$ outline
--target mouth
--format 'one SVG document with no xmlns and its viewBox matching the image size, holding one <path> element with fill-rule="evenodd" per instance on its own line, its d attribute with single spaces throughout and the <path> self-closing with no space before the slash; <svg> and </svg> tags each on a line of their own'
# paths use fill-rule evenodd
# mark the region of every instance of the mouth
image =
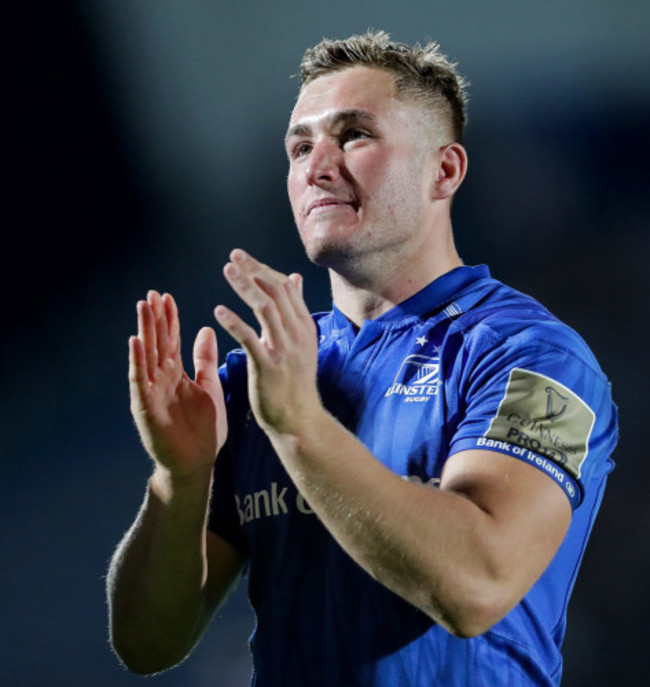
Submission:
<svg viewBox="0 0 650 687">
<path fill-rule="evenodd" d="M 306 211 L 305 216 L 309 216 L 312 214 L 319 214 L 324 212 L 336 210 L 340 208 L 350 207 L 356 211 L 358 205 L 352 201 L 347 201 L 336 198 L 321 198 L 309 204 Z"/>
</svg>

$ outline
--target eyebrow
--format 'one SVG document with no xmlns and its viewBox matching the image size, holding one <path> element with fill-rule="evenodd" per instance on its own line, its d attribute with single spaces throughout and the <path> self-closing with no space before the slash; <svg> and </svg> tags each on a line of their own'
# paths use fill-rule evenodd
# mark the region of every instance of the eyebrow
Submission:
<svg viewBox="0 0 650 687">
<path fill-rule="evenodd" d="M 353 122 L 373 124 L 377 122 L 377 117 L 372 113 L 366 110 L 355 108 L 351 108 L 338 111 L 326 117 L 325 121 L 328 128 L 349 124 Z M 285 137 L 285 141 L 295 136 L 308 136 L 312 134 L 312 129 L 308 124 L 302 123 L 298 123 L 288 129 Z"/>
</svg>

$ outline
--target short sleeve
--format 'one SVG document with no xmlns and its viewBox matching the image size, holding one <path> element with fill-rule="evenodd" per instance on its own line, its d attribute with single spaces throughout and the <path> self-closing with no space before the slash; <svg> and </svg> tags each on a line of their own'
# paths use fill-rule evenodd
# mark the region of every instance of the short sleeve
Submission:
<svg viewBox="0 0 650 687">
<path fill-rule="evenodd" d="M 614 467 L 610 457 L 617 439 L 617 420 L 609 383 L 583 341 L 569 329 L 548 335 L 544 327 L 534 326 L 512 337 L 502 338 L 488 327 L 477 328 L 468 339 L 460 374 L 464 413 L 451 442 L 450 454 L 474 448 L 501 452 L 526 462 L 543 471 L 563 488 L 574 509 L 579 505 L 592 480 L 604 476 Z"/>
</svg>

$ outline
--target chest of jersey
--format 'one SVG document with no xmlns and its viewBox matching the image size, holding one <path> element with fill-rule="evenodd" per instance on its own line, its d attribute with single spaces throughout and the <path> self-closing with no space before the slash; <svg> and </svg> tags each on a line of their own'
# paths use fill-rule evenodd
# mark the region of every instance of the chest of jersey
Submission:
<svg viewBox="0 0 650 687">
<path fill-rule="evenodd" d="M 319 386 L 323 403 L 335 417 L 361 440 L 379 461 L 401 476 L 428 482 L 438 480 L 446 456 L 445 425 L 448 417 L 444 367 L 441 356 L 445 327 L 433 324 L 401 328 L 384 328 L 368 321 L 353 339 L 344 332 L 333 330 L 323 336 L 320 349 Z"/>
</svg>

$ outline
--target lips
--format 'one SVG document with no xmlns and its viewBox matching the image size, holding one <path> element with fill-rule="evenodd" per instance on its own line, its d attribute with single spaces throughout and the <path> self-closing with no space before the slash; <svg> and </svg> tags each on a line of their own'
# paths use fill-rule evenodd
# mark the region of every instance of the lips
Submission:
<svg viewBox="0 0 650 687">
<path fill-rule="evenodd" d="M 309 216 L 313 211 L 330 207 L 343 206 L 350 206 L 354 209 L 356 209 L 354 203 L 351 201 L 330 197 L 326 198 L 322 198 L 311 202 L 307 207 L 306 216 Z"/>
</svg>

